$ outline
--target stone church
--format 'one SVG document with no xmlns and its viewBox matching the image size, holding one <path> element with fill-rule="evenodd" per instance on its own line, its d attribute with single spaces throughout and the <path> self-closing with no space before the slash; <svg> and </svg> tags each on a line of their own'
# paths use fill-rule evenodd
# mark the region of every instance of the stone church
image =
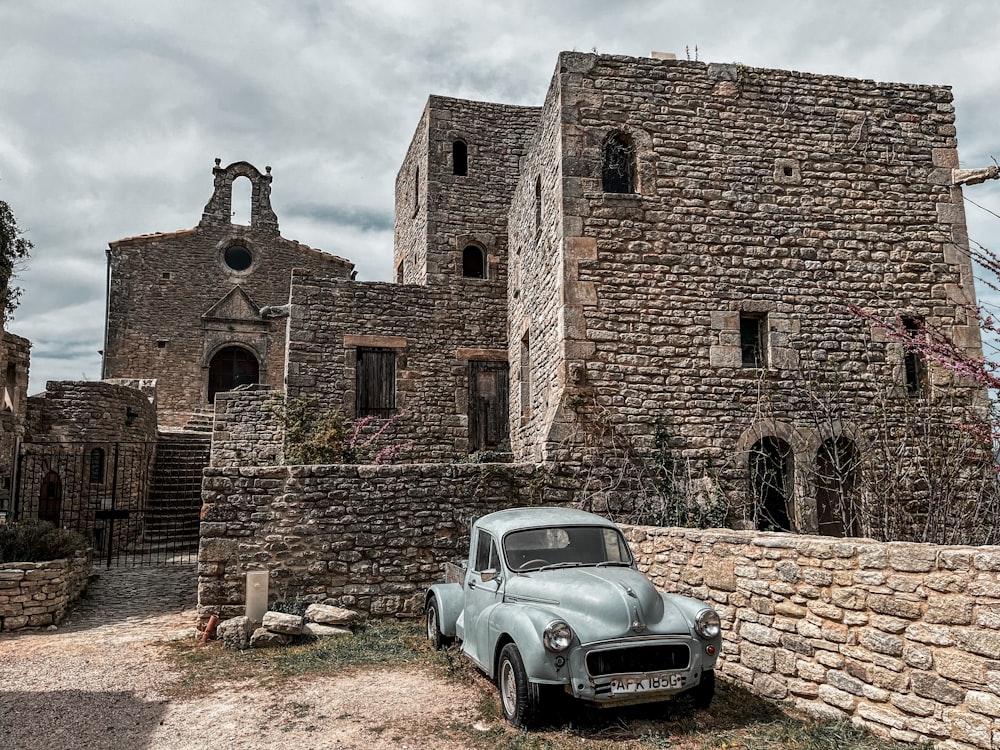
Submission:
<svg viewBox="0 0 1000 750">
<path fill-rule="evenodd" d="M 196 229 L 111 242 L 104 378 L 155 379 L 160 423 L 180 427 L 237 385 L 260 383 L 293 397 L 307 395 L 348 418 L 401 416 L 394 426 L 400 463 L 443 463 L 510 453 L 515 462 L 550 465 L 594 496 L 637 496 L 668 481 L 688 494 L 723 495 L 749 525 L 840 534 L 859 531 L 843 513 L 853 470 L 880 425 L 900 425 L 916 404 L 948 398 L 951 420 L 965 419 L 982 406 L 983 393 L 953 378 L 850 310 L 849 305 L 911 331 L 940 329 L 968 354 L 982 356 L 965 223 L 951 91 L 943 86 L 900 84 L 679 60 L 663 55 L 642 58 L 562 52 L 542 107 L 523 107 L 430 96 L 397 176 L 393 283 L 356 281 L 350 262 L 280 237 L 269 199 L 271 176 L 244 162 L 215 168 L 215 190 Z M 230 223 L 232 182 L 246 178 L 253 185 L 250 227 Z"/>
</svg>

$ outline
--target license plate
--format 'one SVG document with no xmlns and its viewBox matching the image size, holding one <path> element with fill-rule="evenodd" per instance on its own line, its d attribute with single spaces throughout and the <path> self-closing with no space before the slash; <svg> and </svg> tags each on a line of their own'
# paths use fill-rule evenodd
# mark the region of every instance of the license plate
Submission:
<svg viewBox="0 0 1000 750">
<path fill-rule="evenodd" d="M 613 678 L 610 683 L 612 695 L 628 694 L 659 690 L 671 689 L 679 687 L 684 684 L 684 674 L 673 673 L 669 674 L 652 675 L 640 678 Z"/>
</svg>

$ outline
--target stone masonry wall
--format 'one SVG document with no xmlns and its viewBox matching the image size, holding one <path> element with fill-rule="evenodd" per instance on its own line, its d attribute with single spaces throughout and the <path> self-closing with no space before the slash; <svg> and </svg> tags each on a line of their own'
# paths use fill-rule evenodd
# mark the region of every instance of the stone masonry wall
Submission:
<svg viewBox="0 0 1000 750">
<path fill-rule="evenodd" d="M 0 631 L 10 631 L 30 627 L 41 627 L 60 623 L 67 612 L 69 605 L 78 599 L 88 584 L 92 565 L 90 553 L 84 552 L 71 559 L 40 562 L 13 562 L 0 564 Z"/>
<path fill-rule="evenodd" d="M 284 432 L 281 416 L 284 399 L 284 392 L 265 390 L 238 390 L 219 394 L 215 402 L 215 412 L 210 466 L 262 466 L 281 465 L 284 460 Z"/>
<path fill-rule="evenodd" d="M 469 530 L 473 518 L 506 507 L 537 504 L 542 496 L 542 480 L 534 466 L 507 464 L 449 464 L 439 465 L 349 466 L 312 466 L 206 469 L 203 488 L 204 507 L 199 554 L 199 614 L 203 619 L 214 613 L 225 619 L 244 614 L 246 571 L 270 570 L 269 599 L 299 596 L 314 601 L 327 600 L 372 615 L 417 615 L 422 611 L 423 595 L 430 584 L 440 581 L 442 564 L 467 555 Z"/>
<path fill-rule="evenodd" d="M 339 410 L 348 418 L 355 417 L 356 381 L 356 353 L 359 346 L 395 349 L 395 408 L 406 413 L 388 438 L 394 444 L 414 443 L 392 460 L 424 462 L 450 460 L 468 455 L 469 440 L 468 409 L 470 360 L 506 361 L 505 319 L 497 313 L 493 291 L 477 279 L 456 278 L 449 286 L 425 286 L 343 281 L 296 270 L 293 276 L 288 339 L 287 391 L 290 397 L 317 396 L 327 408 Z"/>
<path fill-rule="evenodd" d="M 731 531 L 629 527 L 626 531 L 641 568 L 660 589 L 706 600 L 719 610 L 724 626 L 721 672 L 763 696 L 791 702 L 796 708 L 821 718 L 846 719 L 884 736 L 910 742 L 929 739 L 950 750 L 995 749 L 1000 732 L 1000 547 L 951 547 Z"/>
<path fill-rule="evenodd" d="M 561 399 L 564 385 L 565 330 L 575 322 L 564 316 L 562 306 L 565 301 L 563 272 L 565 225 L 562 212 L 563 164 L 561 160 L 561 101 L 557 74 L 541 111 L 539 125 L 532 137 L 509 212 L 508 333 L 511 369 L 511 445 L 516 455 L 523 460 L 542 460 L 547 436 Z"/>
<path fill-rule="evenodd" d="M 27 421 L 25 441 L 37 443 L 111 443 L 115 442 L 136 443 L 155 441 L 157 426 L 156 413 L 148 398 L 137 389 L 105 382 L 65 381 L 49 381 L 43 394 L 28 398 Z"/>
</svg>

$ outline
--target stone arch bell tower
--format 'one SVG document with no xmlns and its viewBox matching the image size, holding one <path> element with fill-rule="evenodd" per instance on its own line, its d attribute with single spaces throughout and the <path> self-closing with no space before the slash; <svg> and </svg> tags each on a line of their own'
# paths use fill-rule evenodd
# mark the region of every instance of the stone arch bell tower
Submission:
<svg viewBox="0 0 1000 750">
<path fill-rule="evenodd" d="M 225 167 L 221 167 L 221 159 L 216 158 L 213 171 L 214 179 L 214 192 L 204 209 L 199 227 L 230 227 L 232 219 L 232 198 L 234 181 L 241 177 L 246 177 L 252 186 L 251 197 L 250 229 L 276 234 L 279 233 L 278 221 L 270 203 L 271 167 L 266 165 L 264 174 L 251 164 L 244 161 L 235 162 Z"/>
</svg>

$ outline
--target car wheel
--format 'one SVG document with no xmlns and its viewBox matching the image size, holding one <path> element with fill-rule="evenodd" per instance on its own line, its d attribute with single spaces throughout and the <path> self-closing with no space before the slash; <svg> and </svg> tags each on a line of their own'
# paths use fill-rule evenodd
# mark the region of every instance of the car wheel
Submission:
<svg viewBox="0 0 1000 750">
<path fill-rule="evenodd" d="M 518 648 L 514 643 L 509 643 L 501 650 L 497 679 L 504 718 L 512 725 L 519 728 L 528 728 L 537 724 L 541 703 L 539 686 L 529 682 Z"/>
<path fill-rule="evenodd" d="M 441 632 L 440 621 L 440 610 L 436 597 L 431 597 L 428 602 L 425 612 L 425 621 L 427 638 L 436 650 L 444 648 L 451 644 L 453 640 L 451 637 L 445 635 Z"/>
<path fill-rule="evenodd" d="M 714 697 L 715 687 L 715 674 L 714 670 L 706 670 L 702 674 L 699 684 L 688 692 L 694 708 L 698 710 L 708 709 Z"/>
</svg>

